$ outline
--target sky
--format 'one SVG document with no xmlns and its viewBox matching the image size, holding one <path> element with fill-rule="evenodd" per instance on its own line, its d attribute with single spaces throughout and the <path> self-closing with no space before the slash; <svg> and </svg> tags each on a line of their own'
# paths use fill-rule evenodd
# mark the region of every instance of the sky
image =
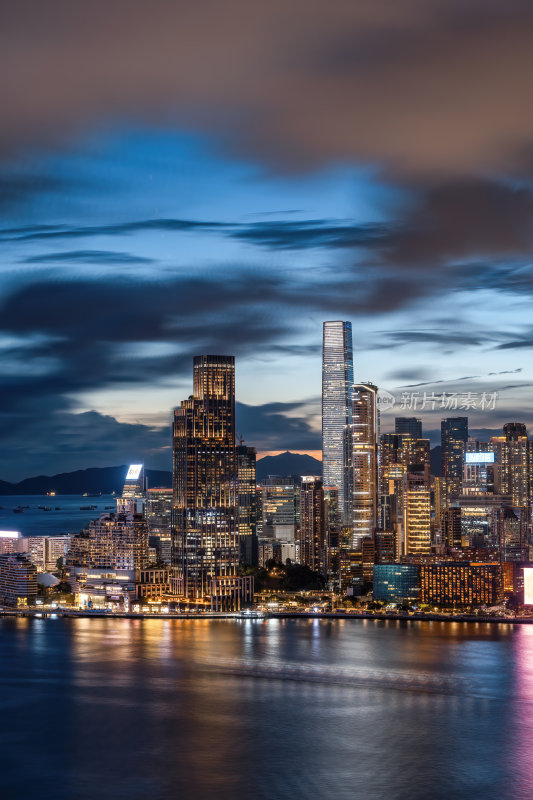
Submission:
<svg viewBox="0 0 533 800">
<path fill-rule="evenodd" d="M 352 321 L 356 381 L 371 381 L 394 397 L 394 407 L 382 406 L 382 430 L 392 430 L 395 416 L 422 416 L 425 432 L 436 444 L 442 416 L 469 416 L 471 429 L 486 437 L 509 421 L 523 421 L 532 432 L 533 158 L 533 7 L 527 2 L 407 0 L 399 4 L 338 0 L 157 4 L 127 0 L 74 4 L 65 0 L 22 0 L 4 6 L 0 38 L 0 315 L 0 478 L 5 480 L 143 460 L 149 467 L 170 468 L 170 411 L 192 392 L 192 356 L 201 353 L 235 354 L 237 374 L 237 429 L 261 453 L 289 450 L 320 454 L 321 323 L 328 318 Z"/>
</svg>

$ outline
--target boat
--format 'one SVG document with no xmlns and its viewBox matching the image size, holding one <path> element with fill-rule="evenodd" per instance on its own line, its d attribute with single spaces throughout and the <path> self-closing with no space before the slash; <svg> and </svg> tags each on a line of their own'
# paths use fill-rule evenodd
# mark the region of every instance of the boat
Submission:
<svg viewBox="0 0 533 800">
<path fill-rule="evenodd" d="M 52 497 L 56 495 L 56 494 L 55 490 L 50 490 L 46 493 L 47 495 Z"/>
<path fill-rule="evenodd" d="M 16 506 L 18 507 L 13 508 L 13 513 L 23 513 L 24 509 L 24 508 L 20 506 Z"/>
</svg>

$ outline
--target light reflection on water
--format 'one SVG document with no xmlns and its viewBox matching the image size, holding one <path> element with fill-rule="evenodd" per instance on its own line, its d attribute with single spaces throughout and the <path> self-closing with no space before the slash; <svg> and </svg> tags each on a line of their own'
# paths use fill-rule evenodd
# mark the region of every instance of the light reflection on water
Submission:
<svg viewBox="0 0 533 800">
<path fill-rule="evenodd" d="M 0 621 L 0 710 L 1 796 L 14 800 L 32 797 L 77 800 L 137 800 L 253 798 L 257 800 L 311 798 L 413 800 L 444 799 L 529 800 L 533 795 L 533 627 L 429 622 L 280 620 L 205 621 L 89 619 L 57 620 L 4 619 Z"/>
</svg>

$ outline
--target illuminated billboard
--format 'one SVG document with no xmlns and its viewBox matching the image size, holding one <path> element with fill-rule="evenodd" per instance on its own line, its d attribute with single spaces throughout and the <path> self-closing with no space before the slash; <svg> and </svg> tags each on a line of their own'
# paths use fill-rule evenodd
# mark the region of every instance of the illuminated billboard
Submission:
<svg viewBox="0 0 533 800">
<path fill-rule="evenodd" d="M 134 480 L 138 479 L 142 469 L 144 465 L 140 464 L 134 464 L 129 467 L 126 477 L 126 481 Z"/>
<path fill-rule="evenodd" d="M 466 452 L 466 464 L 474 465 L 481 464 L 494 463 L 495 459 L 495 455 L 493 451 L 489 452 Z"/>
<path fill-rule="evenodd" d="M 21 536 L 20 532 L 16 531 L 6 531 L 2 530 L 1 532 L 0 530 L 0 538 L 20 538 Z"/>
<path fill-rule="evenodd" d="M 530 568 L 524 568 L 524 605 L 533 605 L 533 568 L 529 567 Z"/>
</svg>

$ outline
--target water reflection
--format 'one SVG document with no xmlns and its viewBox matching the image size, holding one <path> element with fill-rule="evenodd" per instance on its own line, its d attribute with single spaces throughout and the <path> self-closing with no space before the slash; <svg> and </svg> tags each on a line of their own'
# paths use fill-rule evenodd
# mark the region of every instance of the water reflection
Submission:
<svg viewBox="0 0 533 800">
<path fill-rule="evenodd" d="M 258 799 L 355 798 L 403 800 L 465 798 L 528 800 L 532 797 L 533 627 L 378 621 L 284 620 L 206 621 L 82 619 L 54 620 L 5 619 L 0 622 L 0 710 L 4 724 L 0 730 L 0 744 L 6 765 L 0 777 L 2 795 L 12 800 L 36 795 L 42 798 L 135 800 L 177 798 L 206 800 L 242 797 Z M 25 758 L 31 742 L 32 759 Z"/>
</svg>

